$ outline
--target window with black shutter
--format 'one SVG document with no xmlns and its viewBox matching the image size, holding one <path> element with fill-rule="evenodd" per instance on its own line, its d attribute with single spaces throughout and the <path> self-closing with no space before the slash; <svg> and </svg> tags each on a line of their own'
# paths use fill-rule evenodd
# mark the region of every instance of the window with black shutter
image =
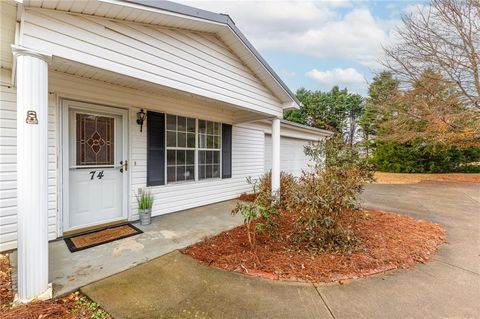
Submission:
<svg viewBox="0 0 480 319">
<path fill-rule="evenodd" d="M 221 178 L 232 178 L 232 125 L 174 115 L 147 111 L 147 186 L 164 185 L 168 183 L 176 183 L 188 181 Z"/>
</svg>

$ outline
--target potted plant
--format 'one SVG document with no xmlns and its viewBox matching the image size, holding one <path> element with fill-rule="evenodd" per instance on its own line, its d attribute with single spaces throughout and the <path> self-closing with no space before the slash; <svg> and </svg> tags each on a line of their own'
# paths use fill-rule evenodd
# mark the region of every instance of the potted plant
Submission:
<svg viewBox="0 0 480 319">
<path fill-rule="evenodd" d="M 137 195 L 136 196 L 138 204 L 138 209 L 140 218 L 140 222 L 142 226 L 149 225 L 151 222 L 151 212 L 153 204 L 153 197 L 151 193 L 147 191 L 143 190 Z"/>
</svg>

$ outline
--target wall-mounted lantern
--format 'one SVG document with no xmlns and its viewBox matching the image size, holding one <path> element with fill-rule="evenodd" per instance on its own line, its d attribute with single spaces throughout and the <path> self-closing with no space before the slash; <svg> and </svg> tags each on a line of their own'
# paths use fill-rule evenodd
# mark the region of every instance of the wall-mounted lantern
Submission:
<svg viewBox="0 0 480 319">
<path fill-rule="evenodd" d="M 140 124 L 140 132 L 142 132 L 143 123 L 144 123 L 146 116 L 146 114 L 143 108 L 142 110 L 141 108 L 140 112 L 137 112 L 137 121 L 136 121 L 139 126 Z"/>
</svg>

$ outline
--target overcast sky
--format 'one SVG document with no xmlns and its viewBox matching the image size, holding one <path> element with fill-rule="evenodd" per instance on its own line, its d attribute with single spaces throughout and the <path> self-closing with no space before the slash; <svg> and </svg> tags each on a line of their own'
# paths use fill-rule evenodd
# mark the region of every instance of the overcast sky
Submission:
<svg viewBox="0 0 480 319">
<path fill-rule="evenodd" d="M 392 41 L 392 29 L 399 24 L 401 13 L 411 10 L 422 1 L 408 1 L 404 0 L 390 1 L 351 1 L 347 0 L 331 1 L 284 1 L 274 0 L 268 1 L 246 0 L 228 1 L 180 0 L 179 2 L 210 11 L 229 14 L 239 28 L 293 91 L 301 87 L 312 89 L 329 90 L 334 84 L 361 94 L 366 94 L 367 87 L 374 73 L 381 69 L 378 61 L 382 55 L 382 46 Z"/>
</svg>

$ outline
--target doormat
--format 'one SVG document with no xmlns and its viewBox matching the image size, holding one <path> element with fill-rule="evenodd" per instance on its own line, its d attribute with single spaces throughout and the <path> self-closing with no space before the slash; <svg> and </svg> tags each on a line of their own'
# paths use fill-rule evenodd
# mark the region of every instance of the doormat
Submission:
<svg viewBox="0 0 480 319">
<path fill-rule="evenodd" d="M 115 226 L 97 230 L 84 234 L 77 235 L 70 237 L 64 239 L 67 246 L 72 253 L 78 251 L 82 250 L 107 243 L 139 234 L 144 232 L 129 223 L 124 225 Z"/>
</svg>

